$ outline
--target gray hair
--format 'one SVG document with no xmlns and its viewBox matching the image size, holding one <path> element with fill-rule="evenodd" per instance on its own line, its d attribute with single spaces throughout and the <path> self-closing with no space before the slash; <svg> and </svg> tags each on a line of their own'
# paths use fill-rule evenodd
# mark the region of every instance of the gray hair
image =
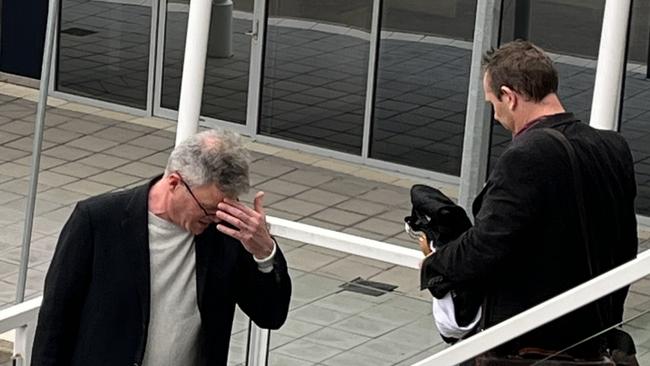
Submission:
<svg viewBox="0 0 650 366">
<path fill-rule="evenodd" d="M 247 192 L 250 186 L 249 175 L 250 154 L 245 148 L 239 134 L 225 130 L 206 130 L 188 138 L 175 147 L 170 155 L 165 172 L 165 176 L 175 172 L 180 173 L 188 185 L 195 186 L 210 184 L 214 184 L 228 197 L 233 198 Z"/>
</svg>

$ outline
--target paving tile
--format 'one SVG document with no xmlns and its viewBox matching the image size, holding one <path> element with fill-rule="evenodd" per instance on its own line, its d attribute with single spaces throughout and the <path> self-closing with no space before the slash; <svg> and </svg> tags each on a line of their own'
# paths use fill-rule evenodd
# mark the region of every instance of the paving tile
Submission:
<svg viewBox="0 0 650 366">
<path fill-rule="evenodd" d="M 33 134 L 34 130 L 34 122 L 29 122 L 18 120 L 16 120 L 11 122 L 0 125 L 0 130 L 23 136 Z M 7 113 L 3 111 L 3 115 Z"/>
<path fill-rule="evenodd" d="M 294 221 L 299 219 L 303 217 L 303 215 L 292 213 L 271 207 L 267 207 L 265 210 L 267 216 L 277 217 L 280 218 Z"/>
<path fill-rule="evenodd" d="M 51 187 L 57 187 L 65 185 L 70 183 L 78 179 L 78 178 L 67 175 L 60 174 L 53 171 L 44 171 L 39 173 L 38 182 L 42 183 Z"/>
<path fill-rule="evenodd" d="M 61 205 L 40 199 L 37 194 L 37 198 L 35 204 L 35 214 L 40 215 L 58 209 Z M 26 198 L 25 197 L 9 202 L 4 205 L 4 208 L 12 209 L 19 214 L 14 217 L 14 222 L 23 217 L 25 212 Z M 2 220 L 0 217 L 0 223 Z"/>
<path fill-rule="evenodd" d="M 324 266 L 337 260 L 338 258 L 334 256 L 319 253 L 304 247 L 293 250 L 285 255 L 289 267 L 300 270 L 310 272 L 320 267 Z"/>
<path fill-rule="evenodd" d="M 66 161 L 48 156 L 44 155 L 41 155 L 39 163 L 39 168 L 42 174 L 43 170 L 46 170 L 51 168 L 65 163 Z M 27 166 L 32 167 L 32 159 L 31 155 L 18 159 L 14 160 L 16 163 Z M 40 181 L 40 176 L 39 179 Z"/>
<path fill-rule="evenodd" d="M 14 193 L 25 196 L 28 192 L 30 185 L 30 177 L 26 176 L 26 177 L 11 180 L 0 184 L 0 190 Z M 42 192 L 52 187 L 45 184 L 39 182 L 37 186 L 37 192 Z"/>
<path fill-rule="evenodd" d="M 72 177 L 81 178 L 85 178 L 98 173 L 102 170 L 98 168 L 76 162 L 71 162 L 56 167 L 50 170 L 53 172 Z"/>
<path fill-rule="evenodd" d="M 2 145 L 9 148 L 13 148 L 19 150 L 25 151 L 31 154 L 33 150 L 33 140 L 32 136 L 26 136 Z M 44 150 L 54 146 L 56 144 L 54 143 L 43 140 L 41 146 L 42 150 Z"/>
<path fill-rule="evenodd" d="M 349 281 L 359 277 L 366 279 L 378 274 L 384 270 L 383 268 L 376 267 L 354 261 L 348 258 L 343 258 L 318 269 L 318 273 L 322 273 L 326 275 L 346 281 Z"/>
<path fill-rule="evenodd" d="M 45 200 L 57 203 L 64 205 L 72 204 L 82 200 L 88 198 L 89 194 L 70 190 L 65 187 L 66 189 L 60 188 L 55 188 L 51 189 L 39 194 L 39 198 Z"/>
<path fill-rule="evenodd" d="M 113 126 L 93 133 L 95 137 L 113 141 L 120 143 L 124 143 L 130 141 L 134 139 L 142 136 L 146 133 L 137 131 L 131 129 L 123 128 L 119 126 Z"/>
<path fill-rule="evenodd" d="M 144 158 L 140 160 L 143 162 L 163 168 L 167 166 L 168 159 L 169 157 L 169 153 L 165 152 L 160 152 Z"/>
<path fill-rule="evenodd" d="M 287 212 L 292 213 L 298 217 L 301 217 L 309 215 L 324 209 L 324 206 L 292 198 L 287 198 L 287 199 L 279 201 L 270 205 L 271 208 L 281 210 Z"/>
<path fill-rule="evenodd" d="M 331 327 L 337 329 L 372 338 L 375 338 L 381 335 L 389 332 L 397 328 L 397 326 L 393 324 L 379 320 L 367 318 L 359 315 L 355 315 L 347 318 L 335 324 L 331 325 Z"/>
<path fill-rule="evenodd" d="M 174 146 L 174 141 L 172 138 L 168 138 L 152 135 L 145 135 L 130 141 L 129 144 L 141 147 L 143 147 L 158 151 L 166 149 Z"/>
<path fill-rule="evenodd" d="M 18 265 L 14 263 L 5 261 L 0 256 L 0 278 L 3 278 L 18 271 Z"/>
<path fill-rule="evenodd" d="M 295 319 L 314 324 L 325 326 L 333 324 L 349 317 L 349 314 L 339 312 L 313 304 L 309 304 L 292 312 L 291 316 Z"/>
<path fill-rule="evenodd" d="M 63 145 L 61 145 L 43 151 L 43 154 L 49 156 L 69 161 L 77 160 L 85 157 L 91 154 L 91 152 L 84 150 L 71 147 Z"/>
<path fill-rule="evenodd" d="M 140 162 L 133 162 L 115 169 L 116 171 L 133 176 L 136 176 L 142 178 L 153 178 L 153 177 L 163 173 L 163 169 L 157 166 L 152 165 Z"/>
<path fill-rule="evenodd" d="M 372 218 L 355 224 L 355 228 L 363 230 L 380 234 L 386 236 L 391 236 L 395 235 L 404 231 L 403 224 L 376 218 Z"/>
<path fill-rule="evenodd" d="M 124 144 L 109 149 L 104 151 L 105 154 L 113 155 L 119 157 L 132 160 L 137 160 L 156 153 L 156 151 L 150 149 Z"/>
<path fill-rule="evenodd" d="M 55 250 L 57 242 L 57 237 L 55 236 L 46 236 L 36 240 L 32 240 L 31 247 L 32 248 L 50 252 L 54 253 L 52 252 Z"/>
<path fill-rule="evenodd" d="M 56 127 L 58 128 L 79 133 L 86 134 L 91 134 L 102 129 L 106 128 L 106 126 L 98 123 L 86 121 L 79 119 L 75 119 L 61 124 Z"/>
<path fill-rule="evenodd" d="M 105 171 L 105 172 L 89 177 L 88 179 L 96 182 L 103 183 L 107 183 L 113 185 L 117 187 L 121 187 L 141 181 L 141 177 L 135 177 L 130 175 L 124 174 L 114 171 Z"/>
<path fill-rule="evenodd" d="M 310 217 L 306 217 L 301 219 L 297 221 L 299 222 L 308 225 L 314 226 L 330 230 L 339 231 L 344 228 L 344 226 L 327 222 L 326 221 L 318 220 Z"/>
<path fill-rule="evenodd" d="M 389 360 L 393 362 L 399 362 L 421 352 L 422 350 L 416 346 L 404 344 L 399 344 L 387 339 L 374 339 L 356 348 L 355 352 L 363 353 L 367 355 Z"/>
<path fill-rule="evenodd" d="M 344 202 L 338 203 L 336 207 L 344 210 L 353 212 L 368 216 L 376 215 L 381 213 L 389 209 L 386 205 L 364 200 L 353 198 Z"/>
<path fill-rule="evenodd" d="M 250 165 L 250 171 L 259 174 L 266 176 L 273 177 L 277 177 L 285 174 L 294 170 L 295 168 L 289 166 L 276 163 L 265 160 L 261 160 L 255 162 Z"/>
<path fill-rule="evenodd" d="M 274 366 L 314 366 L 315 363 L 308 361 L 302 360 L 282 354 L 275 352 L 269 352 L 269 365 Z"/>
<path fill-rule="evenodd" d="M 96 195 L 110 191 L 114 189 L 114 187 L 99 183 L 88 181 L 78 181 L 70 184 L 66 186 L 66 190 L 68 190 L 88 195 L 92 196 Z"/>
<path fill-rule="evenodd" d="M 66 143 L 74 140 L 78 138 L 84 134 L 78 132 L 66 130 L 58 128 L 49 128 L 44 130 L 43 135 L 43 140 L 48 141 L 55 143 Z"/>
<path fill-rule="evenodd" d="M 341 350 L 334 348 L 306 341 L 302 339 L 298 339 L 275 350 L 275 352 L 308 361 L 315 362 L 319 362 L 342 352 Z"/>
<path fill-rule="evenodd" d="M 398 291 L 403 292 L 413 289 L 419 289 L 419 270 L 396 266 L 368 279 L 375 281 L 387 283 L 398 286 Z"/>
<path fill-rule="evenodd" d="M 348 197 L 334 193 L 318 189 L 310 189 L 299 194 L 295 196 L 295 198 L 328 206 L 332 206 L 349 198 Z M 285 175 L 283 178 L 284 179 L 288 178 Z"/>
<path fill-rule="evenodd" d="M 1 190 L 0 191 L 0 204 L 4 204 L 8 202 L 16 200 L 21 198 L 24 195 L 17 194 L 12 192 Z"/>
<path fill-rule="evenodd" d="M 334 179 L 333 175 L 328 172 L 321 172 L 305 170 L 296 170 L 283 175 L 283 179 L 293 182 L 314 187 L 325 183 L 330 181 Z"/>
<path fill-rule="evenodd" d="M 24 215 L 24 205 L 22 209 L 12 208 L 5 204 L 1 204 L 0 207 L 0 227 L 6 225 L 13 223 L 20 220 Z M 0 202 L 2 201 L 0 198 Z M 1 198 L 1 191 L 0 196 Z"/>
<path fill-rule="evenodd" d="M 322 362 L 322 364 L 329 366 L 389 366 L 393 365 L 393 362 L 389 360 L 375 357 L 353 351 L 352 351 L 339 354 Z"/>
<path fill-rule="evenodd" d="M 13 304 L 16 298 L 16 289 L 15 285 L 2 281 L 0 281 L 0 309 L 3 308 L 2 304 L 12 303 Z M 0 262 L 0 269 L 2 265 Z"/>
<path fill-rule="evenodd" d="M 127 164 L 129 161 L 125 159 L 110 155 L 100 153 L 98 154 L 93 154 L 89 156 L 78 161 L 80 163 L 91 166 L 99 168 L 108 169 L 113 169 L 119 166 Z"/>
<path fill-rule="evenodd" d="M 29 267 L 36 265 L 41 264 L 45 262 L 50 262 L 53 252 L 46 251 L 34 248 L 30 248 Z M 16 266 L 20 264 L 22 249 L 21 247 L 17 247 L 12 249 L 1 252 L 0 255 L 3 261 L 16 264 Z"/>
<path fill-rule="evenodd" d="M 68 146 L 75 147 L 95 152 L 99 152 L 105 150 L 118 144 L 119 143 L 109 140 L 100 138 L 93 136 L 84 136 L 82 137 L 71 141 L 66 144 Z"/>
<path fill-rule="evenodd" d="M 299 338 L 323 328 L 321 326 L 307 322 L 296 319 L 290 315 L 284 325 L 277 331 L 274 331 L 273 334 L 277 333 L 285 336 L 295 338 Z"/>
<path fill-rule="evenodd" d="M 363 238 L 384 242 L 385 238 L 387 237 L 381 234 L 375 233 L 374 233 L 358 229 L 354 227 L 349 227 L 343 230 L 343 232 L 347 234 L 358 236 Z"/>
<path fill-rule="evenodd" d="M 33 223 L 33 231 L 43 234 L 48 235 L 58 234 L 61 230 L 65 221 L 66 221 L 67 217 L 60 217 L 57 219 L 52 219 L 41 216 L 36 216 Z"/>
<path fill-rule="evenodd" d="M 267 191 L 287 196 L 293 196 L 305 191 L 309 189 L 309 187 L 304 185 L 292 183 L 288 181 L 280 179 L 275 179 L 263 183 L 255 187 L 258 190 Z"/>
<path fill-rule="evenodd" d="M 370 340 L 370 338 L 356 334 L 330 328 L 324 328 L 302 338 L 303 340 L 322 345 L 343 350 L 348 350 Z"/>
<path fill-rule="evenodd" d="M 364 184 L 357 182 L 352 182 L 347 180 L 343 178 L 338 178 L 329 182 L 319 185 L 318 188 L 325 190 L 343 195 L 357 197 L 367 192 L 373 188 L 370 183 Z"/>
<path fill-rule="evenodd" d="M 324 210 L 314 214 L 310 217 L 317 219 L 345 226 L 352 226 L 365 219 L 365 216 L 350 212 L 334 208 L 328 208 Z"/>
<path fill-rule="evenodd" d="M 24 177 L 30 174 L 31 170 L 29 167 L 11 162 L 7 162 L 0 165 L 0 170 L 4 175 L 9 176 L 16 178 Z"/>
<path fill-rule="evenodd" d="M 376 189 L 359 196 L 359 198 L 371 201 L 378 203 L 387 205 L 391 205 L 410 204 L 410 198 L 408 190 L 404 189 L 399 191 L 390 190 L 386 189 Z"/>
<path fill-rule="evenodd" d="M 30 155 L 28 152 L 20 150 L 9 148 L 2 146 L 0 146 L 0 161 L 12 161 L 16 159 Z"/>
<path fill-rule="evenodd" d="M 304 303 L 312 303 L 317 300 L 322 299 L 334 293 L 340 292 L 343 290 L 339 287 L 343 282 L 339 280 L 328 278 L 321 275 L 316 275 L 308 273 L 293 280 L 293 298 Z"/>
</svg>

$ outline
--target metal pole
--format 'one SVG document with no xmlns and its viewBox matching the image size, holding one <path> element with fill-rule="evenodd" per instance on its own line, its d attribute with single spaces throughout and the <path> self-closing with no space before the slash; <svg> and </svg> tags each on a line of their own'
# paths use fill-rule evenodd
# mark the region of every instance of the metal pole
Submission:
<svg viewBox="0 0 650 366">
<path fill-rule="evenodd" d="M 487 172 L 487 167 L 490 136 L 491 108 L 485 103 L 482 84 L 483 78 L 483 71 L 481 65 L 481 60 L 484 53 L 497 44 L 498 38 L 502 0 L 477 1 L 477 7 L 474 33 L 467 106 L 459 191 L 459 205 L 470 211 L 472 202 L 484 184 Z"/>
<path fill-rule="evenodd" d="M 192 0 L 190 3 L 183 69 L 179 106 L 176 139 L 176 145 L 197 132 L 200 114 L 204 79 L 211 11 L 211 0 Z"/>
<path fill-rule="evenodd" d="M 25 211 L 23 236 L 20 267 L 16 292 L 16 303 L 20 303 L 24 301 L 31 239 L 33 223 L 39 171 L 46 109 L 53 49 L 54 39 L 59 10 L 59 0 L 50 0 L 46 29 L 46 35 L 44 48 L 40 81 L 39 95 L 33 140 L 32 165 L 29 188 Z"/>
<path fill-rule="evenodd" d="M 375 102 L 375 96 L 377 77 L 377 73 L 379 57 L 379 40 L 381 32 L 381 22 L 382 0 L 374 0 L 373 5 L 371 25 L 370 35 L 368 69 L 366 89 L 366 94 L 363 131 L 362 140 L 362 158 L 369 158 L 371 140 L 370 142 L 373 114 L 373 110 Z"/>
<path fill-rule="evenodd" d="M 268 357 L 270 333 L 269 329 L 263 329 L 259 327 L 251 321 L 249 323 L 249 340 L 247 358 L 247 366 L 266 366 L 268 362 Z"/>
<path fill-rule="evenodd" d="M 617 130 L 620 110 L 620 99 L 622 91 L 622 81 L 625 70 L 625 61 L 626 41 L 631 4 L 631 0 L 607 0 L 605 6 L 595 80 L 590 119 L 590 125 L 596 128 L 606 130 Z"/>
<path fill-rule="evenodd" d="M 232 40 L 233 32 L 232 28 L 233 14 L 233 4 L 232 0 L 212 0 L 212 14 L 210 24 L 209 36 L 208 53 L 209 57 L 224 58 L 228 58 L 233 55 L 232 48 Z"/>
</svg>

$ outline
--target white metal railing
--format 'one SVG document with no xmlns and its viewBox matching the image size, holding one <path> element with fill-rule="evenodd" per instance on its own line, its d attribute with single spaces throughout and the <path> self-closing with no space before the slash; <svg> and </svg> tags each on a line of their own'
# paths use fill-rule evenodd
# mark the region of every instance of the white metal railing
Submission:
<svg viewBox="0 0 650 366">
<path fill-rule="evenodd" d="M 455 365 L 478 355 L 540 326 L 638 280 L 650 273 L 650 251 L 644 251 L 636 259 L 614 269 L 505 321 L 417 363 L 412 366 L 438 366 Z M 422 258 L 420 251 L 399 247 L 389 244 L 312 226 L 272 217 L 267 217 L 271 227 L 271 233 L 277 236 L 403 266 L 417 269 Z"/>
<path fill-rule="evenodd" d="M 38 297 L 21 303 L 0 311 L 0 334 L 13 330 L 16 332 L 15 337 L 13 357 L 16 366 L 26 366 L 30 365 L 31 357 L 31 353 L 38 313 L 42 301 L 42 297 Z"/>
<path fill-rule="evenodd" d="M 650 250 L 640 254 L 638 258 L 545 302 L 417 363 L 412 366 L 454 365 L 482 353 L 563 315 L 650 274 Z M 422 258 L 420 251 L 295 222 L 274 217 L 267 217 L 273 235 L 305 243 L 398 265 L 417 269 Z M 42 296 L 0 311 L 0 334 L 16 328 L 16 341 L 14 347 L 14 357 L 18 366 L 28 366 L 30 358 L 36 322 Z M 248 364 L 254 366 L 266 366 L 268 358 L 269 331 L 251 324 L 248 346 Z"/>
</svg>

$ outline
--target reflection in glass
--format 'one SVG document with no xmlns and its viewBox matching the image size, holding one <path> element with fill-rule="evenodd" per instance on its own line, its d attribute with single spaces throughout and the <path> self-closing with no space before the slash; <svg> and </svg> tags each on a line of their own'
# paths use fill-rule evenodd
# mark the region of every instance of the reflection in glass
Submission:
<svg viewBox="0 0 650 366">
<path fill-rule="evenodd" d="M 269 14 L 264 65 L 260 126 L 258 133 L 355 154 L 361 154 L 367 75 L 370 25 L 372 9 L 372 0 L 326 1 L 271 0 L 269 4 Z"/>
<path fill-rule="evenodd" d="M 573 113 L 585 123 L 589 121 L 602 21 L 605 0 L 595 0 L 576 2 L 547 0 L 533 1 L 504 0 L 503 5 L 503 15 L 501 31 L 501 45 L 516 38 L 521 38 L 522 34 L 514 34 L 524 29 L 528 40 L 543 48 L 553 60 L 559 75 L 559 97 L 566 110 Z M 490 156 L 490 169 L 511 141 L 511 134 L 496 122 L 493 126 Z M 515 14 L 523 10 L 517 6 L 527 3 L 529 7 L 523 11 L 529 11 L 529 24 L 518 24 Z"/>
<path fill-rule="evenodd" d="M 386 0 L 383 7 L 375 104 L 370 155 L 374 158 L 459 176 L 464 128 L 472 42 L 476 4 L 476 0 L 416 1 Z"/>
<path fill-rule="evenodd" d="M 650 75 L 648 71 L 648 58 L 650 58 L 648 32 L 648 17 L 650 13 L 650 2 L 635 1 L 633 6 L 629 38 L 627 71 L 625 75 L 621 122 L 620 130 L 629 144 L 633 154 L 635 165 L 637 184 L 637 197 L 636 202 L 637 212 L 642 215 L 650 216 L 650 85 Z"/>
<path fill-rule="evenodd" d="M 216 37 L 210 37 L 206 65 L 201 114 L 205 116 L 241 124 L 245 124 L 248 92 L 248 80 L 250 56 L 250 37 L 244 33 L 251 30 L 253 6 L 252 0 L 234 1 L 234 7 L 232 21 L 232 56 L 225 57 L 216 51 L 215 42 Z M 161 107 L 176 110 L 178 109 L 187 27 L 187 20 L 189 8 L 189 0 L 174 0 L 168 2 L 166 18 L 165 39 L 161 99 Z M 211 34 L 215 34 L 216 30 L 211 30 Z"/>
<path fill-rule="evenodd" d="M 56 90 L 142 109 L 146 109 L 151 19 L 151 6 L 148 2 L 129 3 L 77 0 L 62 0 L 56 82 Z"/>
</svg>

